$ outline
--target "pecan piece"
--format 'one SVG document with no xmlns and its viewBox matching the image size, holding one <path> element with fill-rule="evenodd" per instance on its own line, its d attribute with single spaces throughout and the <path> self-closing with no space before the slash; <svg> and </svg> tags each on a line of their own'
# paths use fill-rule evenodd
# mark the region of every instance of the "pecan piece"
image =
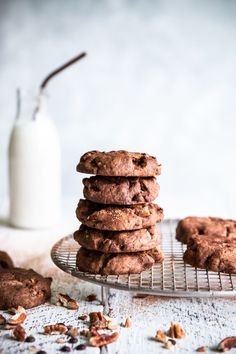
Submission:
<svg viewBox="0 0 236 354">
<path fill-rule="evenodd" d="M 0 314 L 0 325 L 5 325 L 6 324 L 6 320 L 4 316 Z"/>
<path fill-rule="evenodd" d="M 125 328 L 130 328 L 132 325 L 131 319 L 130 318 L 126 318 L 124 325 Z"/>
<path fill-rule="evenodd" d="M 63 324 L 55 324 L 51 325 L 48 325 L 44 326 L 44 334 L 50 334 L 48 335 L 59 334 L 63 334 L 67 333 L 68 329 L 68 327 Z"/>
<path fill-rule="evenodd" d="M 169 329 L 169 334 L 171 338 L 181 339 L 185 337 L 186 335 L 185 331 L 183 329 L 180 324 L 172 322 L 171 321 L 170 331 Z"/>
<path fill-rule="evenodd" d="M 199 347 L 195 350 L 198 352 L 206 352 L 207 351 L 207 347 L 206 346 L 203 346 Z"/>
<path fill-rule="evenodd" d="M 23 342 L 25 340 L 26 336 L 26 332 L 24 328 L 20 325 L 19 325 L 15 326 L 15 327 L 13 331 L 13 334 L 17 341 Z"/>
<path fill-rule="evenodd" d="M 75 327 L 73 327 L 69 329 L 67 333 L 68 336 L 73 337 L 73 338 L 78 336 L 78 329 Z"/>
<path fill-rule="evenodd" d="M 69 295 L 60 293 L 58 296 L 58 300 L 60 305 L 69 309 L 76 310 L 79 308 L 79 304 L 76 300 L 71 298 Z"/>
<path fill-rule="evenodd" d="M 97 300 L 97 295 L 95 294 L 91 294 L 87 296 L 86 299 L 87 301 L 91 302 Z"/>
<path fill-rule="evenodd" d="M 159 341 L 157 342 L 165 343 L 167 342 L 167 338 L 166 334 L 162 331 L 161 330 L 157 330 L 155 337 L 155 340 Z"/>
<path fill-rule="evenodd" d="M 104 334 L 93 336 L 90 338 L 89 342 L 92 346 L 99 347 L 109 344 L 117 340 L 119 336 L 118 332 L 115 332 L 111 334 Z"/>
<path fill-rule="evenodd" d="M 14 309 L 15 313 L 11 318 L 7 320 L 7 322 L 9 325 L 13 325 L 13 326 L 21 324 L 24 322 L 27 316 L 25 309 L 21 306 L 17 306 L 19 307 L 16 309 Z"/>
<path fill-rule="evenodd" d="M 78 319 L 83 321 L 88 320 L 88 315 L 86 314 L 84 315 L 82 315 L 78 317 Z"/>
<path fill-rule="evenodd" d="M 92 312 L 89 314 L 90 322 L 90 330 L 93 329 L 99 330 L 100 329 L 106 329 L 115 330 L 118 328 L 117 325 L 115 325 L 111 318 L 105 315 L 104 315 L 100 312 Z"/>
<path fill-rule="evenodd" d="M 227 337 L 220 342 L 218 346 L 218 349 L 223 352 L 228 351 L 233 348 L 236 348 L 236 336 L 230 336 L 232 337 Z"/>
<path fill-rule="evenodd" d="M 90 314 L 89 312 L 90 326 L 90 330 L 92 327 L 96 327 L 98 329 L 103 329 L 107 328 L 107 321 L 103 314 L 100 312 L 91 312 Z"/>
</svg>

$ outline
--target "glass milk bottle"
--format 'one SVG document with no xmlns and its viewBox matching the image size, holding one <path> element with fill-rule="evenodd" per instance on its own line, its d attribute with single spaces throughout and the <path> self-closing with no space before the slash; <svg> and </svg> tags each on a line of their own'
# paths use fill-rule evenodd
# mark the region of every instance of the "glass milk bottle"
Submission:
<svg viewBox="0 0 236 354">
<path fill-rule="evenodd" d="M 9 216 L 10 224 L 16 227 L 33 229 L 46 228 L 54 225 L 58 222 L 60 213 L 61 176 L 60 165 L 60 146 L 58 133 L 54 124 L 47 114 L 45 104 L 45 97 L 41 96 L 41 102 L 38 110 L 35 114 L 36 100 L 31 97 L 24 95 L 21 100 L 19 112 L 11 133 L 9 147 L 9 176 L 10 198 L 10 214 Z"/>
</svg>

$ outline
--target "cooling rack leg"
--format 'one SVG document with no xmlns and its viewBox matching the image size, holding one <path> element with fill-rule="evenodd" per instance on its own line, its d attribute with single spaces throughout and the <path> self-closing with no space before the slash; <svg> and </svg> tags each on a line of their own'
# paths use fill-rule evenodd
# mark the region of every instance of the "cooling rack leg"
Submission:
<svg viewBox="0 0 236 354">
<path fill-rule="evenodd" d="M 110 288 L 108 287 L 101 286 L 101 298 L 102 306 L 103 304 L 105 311 L 108 307 L 108 303 L 110 292 Z"/>
</svg>

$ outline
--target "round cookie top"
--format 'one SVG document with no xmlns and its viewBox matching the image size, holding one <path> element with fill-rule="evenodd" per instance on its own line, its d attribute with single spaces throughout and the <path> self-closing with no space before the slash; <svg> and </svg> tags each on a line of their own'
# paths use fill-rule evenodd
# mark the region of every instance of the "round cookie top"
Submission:
<svg viewBox="0 0 236 354">
<path fill-rule="evenodd" d="M 45 278 L 31 269 L 28 270 L 20 268 L 14 268 L 10 269 L 7 269 L 0 271 L 0 309 L 8 309 L 13 307 L 16 308 L 19 306 L 26 308 L 34 307 L 44 303 L 50 299 L 51 294 L 50 287 L 52 279 L 50 278 Z"/>
<path fill-rule="evenodd" d="M 0 251 L 0 271 L 6 269 L 10 269 L 14 267 L 14 265 L 12 260 L 10 256 L 4 251 Z"/>
<path fill-rule="evenodd" d="M 104 152 L 96 151 L 91 151 L 86 153 L 82 156 L 78 165 L 77 166 L 77 171 L 79 172 L 98 175 L 103 176 L 116 176 L 125 177 L 129 176 L 140 177 L 152 177 L 161 174 L 161 165 L 157 162 L 156 158 L 145 153 L 129 152 L 122 150 L 117 151 Z"/>
<path fill-rule="evenodd" d="M 217 218 L 219 217 L 201 217 L 189 216 L 179 221 L 176 230 L 176 239 L 184 243 L 188 243 L 188 240 L 194 235 L 199 235 L 203 237 L 208 236 L 206 235 L 212 236 L 216 236 L 227 237 L 231 239 L 236 239 L 236 220 Z"/>
</svg>

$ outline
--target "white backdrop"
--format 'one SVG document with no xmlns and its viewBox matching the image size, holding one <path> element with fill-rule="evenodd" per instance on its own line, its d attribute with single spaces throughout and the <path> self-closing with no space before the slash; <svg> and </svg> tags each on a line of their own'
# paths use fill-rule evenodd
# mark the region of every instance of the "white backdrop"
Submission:
<svg viewBox="0 0 236 354">
<path fill-rule="evenodd" d="M 161 186 L 160 205 L 164 207 L 166 216 L 182 216 L 190 214 L 206 214 L 236 217 L 236 118 L 236 2 L 223 0 L 169 1 L 125 1 L 113 0 L 99 1 L 93 0 L 7 1 L 1 0 L 0 5 L 0 34 L 1 38 L 0 71 L 0 195 L 7 197 L 7 145 L 15 111 L 15 90 L 17 86 L 35 91 L 46 73 L 83 50 L 88 51 L 88 58 L 59 76 L 49 86 L 50 99 L 49 104 L 50 112 L 57 125 L 61 137 L 62 157 L 63 196 L 77 199 L 81 194 L 81 177 L 76 174 L 75 167 L 80 155 L 90 149 L 110 150 L 115 149 L 125 149 L 150 153 L 156 155 L 163 165 L 163 174 L 159 179 Z"/>
</svg>

